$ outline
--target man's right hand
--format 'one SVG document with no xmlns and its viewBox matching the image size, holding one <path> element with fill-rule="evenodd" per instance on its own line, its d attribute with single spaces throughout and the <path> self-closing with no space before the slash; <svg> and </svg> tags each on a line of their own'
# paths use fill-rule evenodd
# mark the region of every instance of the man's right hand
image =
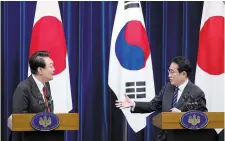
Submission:
<svg viewBox="0 0 225 141">
<path fill-rule="evenodd" d="M 116 107 L 123 109 L 121 108 L 126 108 L 133 107 L 134 106 L 134 102 L 132 101 L 131 100 L 126 94 L 125 97 L 124 101 L 120 101 L 116 100 L 116 105 L 115 103 Z"/>
</svg>

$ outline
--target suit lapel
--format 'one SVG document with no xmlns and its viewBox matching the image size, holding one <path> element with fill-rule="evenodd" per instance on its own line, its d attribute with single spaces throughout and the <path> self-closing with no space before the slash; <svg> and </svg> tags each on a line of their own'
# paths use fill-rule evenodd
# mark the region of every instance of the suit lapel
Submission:
<svg viewBox="0 0 225 141">
<path fill-rule="evenodd" d="M 47 89 L 46 96 L 48 98 L 51 96 L 49 83 L 47 83 L 45 84 Z"/>
<path fill-rule="evenodd" d="M 48 81 L 46 84 L 45 82 L 46 88 L 47 86 L 47 91 L 46 96 L 48 101 L 48 105 L 50 109 L 51 112 L 53 112 L 53 102 L 50 89 L 50 85 Z"/>
<path fill-rule="evenodd" d="M 191 88 L 191 84 L 193 84 L 189 81 L 185 88 L 184 89 L 180 97 L 176 106 L 178 109 L 184 104 L 184 100 L 187 95 L 189 95 Z"/>
<path fill-rule="evenodd" d="M 168 101 L 169 106 L 168 104 L 169 109 L 171 109 L 174 95 L 174 92 L 175 86 L 171 85 L 169 88 L 169 90 L 167 92 L 168 97 L 166 98 L 169 99 L 165 101 Z M 169 102 L 170 101 L 172 102 Z"/>
<path fill-rule="evenodd" d="M 31 85 L 31 90 L 32 94 L 37 100 L 40 106 L 44 109 L 45 104 L 44 106 L 44 100 L 42 95 L 39 89 L 32 76 L 30 74 L 29 78 L 28 78 Z"/>
</svg>

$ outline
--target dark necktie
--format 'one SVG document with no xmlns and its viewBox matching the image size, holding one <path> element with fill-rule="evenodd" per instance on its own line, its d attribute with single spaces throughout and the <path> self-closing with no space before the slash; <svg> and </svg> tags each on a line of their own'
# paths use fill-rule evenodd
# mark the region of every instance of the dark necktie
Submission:
<svg viewBox="0 0 225 141">
<path fill-rule="evenodd" d="M 175 87 L 173 100 L 172 107 L 176 107 L 178 95 L 179 88 L 177 87 Z"/>
<path fill-rule="evenodd" d="M 50 112 L 50 108 L 48 106 L 48 101 L 46 97 L 47 93 L 47 89 L 45 85 L 43 88 L 43 93 L 44 97 L 45 105 L 48 110 L 48 112 Z"/>
</svg>

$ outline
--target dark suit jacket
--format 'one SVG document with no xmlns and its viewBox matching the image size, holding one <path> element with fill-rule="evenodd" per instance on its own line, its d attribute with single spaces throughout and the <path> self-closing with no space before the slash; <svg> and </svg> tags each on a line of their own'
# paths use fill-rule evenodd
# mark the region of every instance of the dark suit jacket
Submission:
<svg viewBox="0 0 225 141">
<path fill-rule="evenodd" d="M 172 107 L 172 103 L 173 99 L 175 86 L 174 86 L 169 83 L 167 83 L 164 87 L 160 92 L 160 93 L 153 98 L 150 102 L 135 102 L 135 106 L 134 111 L 132 111 L 130 112 L 137 113 L 148 113 L 154 111 L 169 112 Z M 191 106 L 190 107 L 190 103 L 196 103 L 197 101 L 197 105 L 195 105 L 196 109 L 197 110 L 205 112 L 208 111 L 206 107 L 206 101 L 204 92 L 197 86 L 193 84 L 190 80 L 184 89 L 183 92 L 180 97 L 177 104 L 176 103 L 176 108 L 182 110 L 180 111 L 185 112 L 189 110 Z M 164 131 L 160 131 L 157 138 L 157 141 L 161 141 L 165 140 L 166 137 Z"/>
<path fill-rule="evenodd" d="M 20 83 L 17 87 L 14 93 L 13 98 L 13 106 L 12 113 L 30 113 L 47 112 L 47 108 L 45 105 L 45 103 L 42 95 L 37 85 L 32 76 L 29 76 L 27 79 L 21 82 Z M 23 141 L 26 136 L 29 136 L 30 132 L 12 132 L 11 136 L 11 140 L 14 141 Z M 46 97 L 47 98 L 49 107 L 51 112 L 53 112 L 53 101 L 51 95 L 50 87 L 49 83 L 46 83 L 47 90 Z"/>
</svg>

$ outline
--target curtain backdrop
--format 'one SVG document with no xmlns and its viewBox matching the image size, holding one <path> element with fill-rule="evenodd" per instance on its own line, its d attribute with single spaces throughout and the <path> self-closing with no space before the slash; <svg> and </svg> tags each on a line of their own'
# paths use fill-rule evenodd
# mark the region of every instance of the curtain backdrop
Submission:
<svg viewBox="0 0 225 141">
<path fill-rule="evenodd" d="M 126 136 L 128 141 L 155 141 L 157 130 L 151 123 L 151 115 L 148 119 L 148 124 L 145 129 L 135 134 L 129 126 L 124 124 L 124 116 L 120 110 L 115 107 L 115 102 L 116 98 L 114 94 L 110 89 L 108 85 L 108 72 L 110 43 L 115 14 L 117 6 L 117 2 L 112 2 L 108 1 L 102 2 L 59 2 L 68 51 L 70 75 L 71 86 L 73 105 L 73 112 L 78 112 L 80 115 L 80 130 L 66 132 L 67 141 L 125 141 Z M 163 85 L 168 82 L 167 72 L 171 59 L 176 56 L 181 55 L 187 56 L 192 63 L 193 73 L 189 80 L 194 81 L 198 44 L 199 31 L 202 11 L 203 2 L 141 2 L 147 32 L 151 50 L 156 94 L 159 92 Z M 7 141 L 10 132 L 7 127 L 7 119 L 12 111 L 12 95 L 18 83 L 27 77 L 29 49 L 35 10 L 36 2 L 1 2 L 1 12 L 2 28 L 1 32 L 2 36 L 1 41 L 2 52 L 1 57 L 2 62 L 1 71 L 2 87 L 1 91 L 2 101 L 2 120 L 1 130 L 2 134 L 2 141 Z"/>
</svg>

